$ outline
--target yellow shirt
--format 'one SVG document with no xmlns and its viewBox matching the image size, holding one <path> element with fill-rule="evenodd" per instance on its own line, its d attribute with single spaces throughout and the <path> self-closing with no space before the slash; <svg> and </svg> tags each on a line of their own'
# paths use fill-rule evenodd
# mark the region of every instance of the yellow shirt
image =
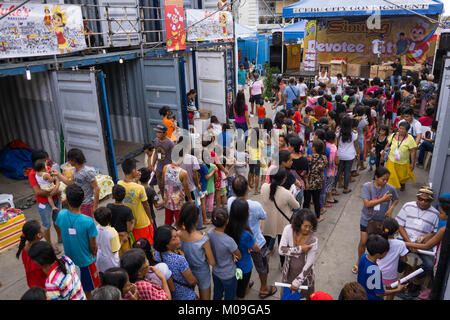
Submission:
<svg viewBox="0 0 450 320">
<path fill-rule="evenodd" d="M 389 160 L 395 163 L 403 165 L 410 163 L 410 150 L 416 148 L 417 148 L 417 144 L 412 136 L 408 134 L 408 136 L 402 140 L 398 141 L 396 134 L 391 134 L 388 140 L 391 144 L 389 155 Z M 395 154 L 397 150 L 400 150 L 400 160 L 395 160 Z"/>
<path fill-rule="evenodd" d="M 110 241 L 111 250 L 114 254 L 114 252 L 118 252 L 120 250 L 121 246 L 119 235 L 115 228 L 111 227 L 112 226 L 107 226 L 106 229 L 107 229 L 113 234 L 113 238 Z"/>
<path fill-rule="evenodd" d="M 258 161 L 256 160 L 261 160 L 261 153 L 264 146 L 264 144 L 262 140 L 259 140 L 258 143 L 258 147 L 260 148 L 255 148 L 254 145 L 255 144 L 251 142 L 251 138 L 249 137 L 248 141 L 247 139 L 247 144 L 249 147 L 249 160 Z"/>
<path fill-rule="evenodd" d="M 146 213 L 142 201 L 148 201 L 144 186 L 138 184 L 133 182 L 131 183 L 127 183 L 121 180 L 117 183 L 122 186 L 126 189 L 126 194 L 123 203 L 132 210 L 133 215 L 135 219 L 135 229 L 141 229 L 146 227 L 150 225 L 150 221 Z"/>
</svg>

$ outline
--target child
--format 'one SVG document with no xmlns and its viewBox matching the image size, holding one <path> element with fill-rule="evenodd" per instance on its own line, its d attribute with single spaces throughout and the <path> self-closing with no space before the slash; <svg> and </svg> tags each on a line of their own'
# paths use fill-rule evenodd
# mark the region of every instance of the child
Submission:
<svg viewBox="0 0 450 320">
<path fill-rule="evenodd" d="M 328 165 L 328 161 L 325 152 L 326 147 L 323 141 L 319 139 L 315 139 L 312 143 L 311 149 L 313 154 L 308 156 L 308 164 L 309 168 L 308 175 L 308 189 L 305 189 L 304 195 L 304 199 L 303 208 L 307 208 L 309 209 L 312 197 L 316 214 L 317 222 L 321 222 L 325 218 L 321 216 L 320 195 L 323 187 L 324 175 L 324 171 Z"/>
<path fill-rule="evenodd" d="M 151 160 L 153 156 L 154 150 L 155 149 L 153 143 L 151 142 L 145 145 L 144 144 L 142 152 L 143 151 L 145 155 L 144 158 L 144 162 L 146 166 L 150 169 L 152 168 L 152 165 Z"/>
<path fill-rule="evenodd" d="M 35 243 L 39 242 L 44 236 L 44 231 L 42 225 L 39 221 L 35 220 L 30 220 L 25 223 L 22 228 L 22 234 L 20 238 L 20 242 L 18 250 L 16 254 L 16 258 L 19 259 L 20 254 L 22 254 L 22 260 L 25 270 L 27 283 L 29 288 L 36 287 L 45 288 L 45 283 L 47 276 L 42 269 L 42 265 L 41 267 L 28 256 L 28 251 L 31 246 Z"/>
<path fill-rule="evenodd" d="M 357 280 L 364 288 L 366 292 L 368 300 L 383 300 L 383 296 L 392 295 L 402 291 L 406 288 L 406 284 L 399 284 L 397 288 L 392 290 L 385 290 L 383 286 L 381 270 L 377 264 L 377 260 L 382 259 L 386 256 L 390 248 L 388 240 L 379 235 L 370 235 L 366 245 L 368 253 L 363 254 L 358 265 L 358 275 Z"/>
<path fill-rule="evenodd" d="M 199 195 L 202 209 L 202 213 L 203 223 L 206 224 L 210 224 L 211 220 L 207 218 L 206 204 L 207 186 L 207 182 L 205 177 L 207 176 L 209 172 L 208 168 L 205 163 L 203 163 L 202 159 L 198 159 L 200 168 L 201 169 L 197 170 L 199 177 Z"/>
<path fill-rule="evenodd" d="M 306 146 L 309 141 L 312 141 L 312 136 L 314 136 L 310 134 L 314 131 L 314 126 L 317 121 L 315 117 L 314 116 L 315 110 L 311 107 L 306 107 L 305 110 L 306 115 L 303 119 L 302 123 L 305 129 L 304 134 L 305 138 L 304 141 Z"/>
<path fill-rule="evenodd" d="M 46 161 L 44 159 L 40 160 L 34 161 L 33 168 L 36 172 L 36 180 L 42 190 L 49 192 L 52 192 L 55 188 L 59 189 L 60 182 L 52 173 L 48 173 L 46 166 Z M 51 207 L 53 212 L 57 212 L 60 210 L 56 206 L 52 196 L 47 196 L 48 202 Z M 58 198 L 61 198 L 61 193 L 62 192 L 58 191 Z"/>
<path fill-rule="evenodd" d="M 298 135 L 300 135 L 299 134 L 301 130 L 300 124 L 301 126 L 301 117 L 302 119 L 301 112 L 301 101 L 296 99 L 294 99 L 293 102 L 294 109 L 291 109 L 295 112 L 293 113 L 288 111 L 288 117 L 292 120 L 295 127 L 294 133 Z"/>
<path fill-rule="evenodd" d="M 373 147 L 369 153 L 369 171 L 373 171 L 373 166 L 376 165 L 376 158 L 375 147 Z"/>
<path fill-rule="evenodd" d="M 119 267 L 120 263 L 119 256 L 119 250 L 121 246 L 118 233 L 112 226 L 111 228 L 112 215 L 111 210 L 105 207 L 101 207 L 94 211 L 94 217 L 98 224 L 97 226 L 98 235 L 96 240 L 98 248 L 97 249 L 96 262 L 100 275 L 108 269 L 115 267 Z"/>
<path fill-rule="evenodd" d="M 175 290 L 172 277 L 171 279 L 172 273 L 165 262 L 158 262 L 155 260 L 154 253 L 150 244 L 146 238 L 140 238 L 133 244 L 133 248 L 139 248 L 143 250 L 146 256 L 150 266 L 154 267 L 160 270 L 164 276 L 171 291 Z M 149 268 L 149 272 L 145 276 L 145 280 L 158 286 L 162 288 L 162 282 L 153 270 Z"/>
<path fill-rule="evenodd" d="M 119 256 L 120 255 L 132 246 L 132 233 L 135 224 L 135 220 L 131 209 L 123 204 L 124 199 L 126 194 L 126 191 L 124 187 L 118 184 L 116 184 L 112 189 L 112 197 L 116 202 L 107 204 L 107 208 L 111 211 L 112 217 L 111 222 L 111 226 L 118 232 L 121 245 L 119 252 Z"/>
<path fill-rule="evenodd" d="M 243 300 L 247 291 L 253 267 L 252 259 L 250 253 L 251 250 L 259 252 L 260 248 L 248 225 L 249 211 L 249 205 L 247 201 L 239 198 L 234 200 L 231 206 L 229 222 L 226 226 L 224 232 L 234 240 L 238 245 L 239 250 L 242 256 L 237 262 L 237 267 L 242 270 L 242 279 L 239 279 L 237 284 L 236 299 L 239 300 Z"/>
<path fill-rule="evenodd" d="M 210 220 L 214 205 L 215 193 L 215 180 L 219 173 L 217 168 L 212 162 L 208 161 L 208 162 L 203 158 L 203 161 L 206 165 L 208 172 L 209 173 L 205 175 L 206 185 L 207 190 L 206 191 L 206 204 L 207 220 L 211 221 Z M 208 152 L 203 152 L 203 156 L 207 153 Z"/>
<path fill-rule="evenodd" d="M 241 254 L 235 241 L 225 233 L 225 229 L 228 223 L 229 216 L 227 210 L 223 208 L 216 208 L 212 214 L 212 222 L 215 228 L 209 230 L 208 234 L 212 251 L 216 262 L 212 269 L 212 276 L 214 284 L 213 300 L 222 300 L 222 296 L 226 300 L 234 300 L 236 295 L 237 282 L 236 275 L 236 268 L 235 261 L 242 259 L 241 258 Z"/>
<path fill-rule="evenodd" d="M 219 135 L 221 135 L 222 131 L 222 126 L 217 117 L 213 115 L 210 120 L 210 125 L 207 130 L 211 130 L 216 140 L 217 140 Z"/>
<path fill-rule="evenodd" d="M 155 190 L 148 185 L 152 172 L 150 169 L 144 167 L 138 170 L 140 173 L 139 183 L 143 186 L 144 186 L 148 201 L 150 208 L 154 230 L 156 230 L 157 226 L 156 221 L 156 217 L 155 213 L 154 208 L 158 209 L 164 206 L 164 202 L 159 202 L 159 198 Z"/>
<path fill-rule="evenodd" d="M 313 89 L 312 89 L 309 96 L 307 98 L 307 102 L 306 107 L 311 107 L 315 106 L 317 102 L 317 97 L 316 99 L 317 94 L 317 90 Z"/>
<path fill-rule="evenodd" d="M 342 113 L 346 113 L 346 107 L 344 103 L 342 103 L 342 96 L 340 95 L 336 95 L 335 100 L 336 109 L 335 109 L 337 117 Z"/>
<path fill-rule="evenodd" d="M 138 239 L 144 237 L 148 239 L 152 245 L 153 241 L 153 235 L 154 231 L 151 213 L 145 189 L 142 185 L 135 183 L 138 176 L 136 168 L 136 160 L 130 158 L 123 161 L 121 166 L 124 174 L 123 180 L 119 180 L 117 184 L 122 185 L 126 191 L 126 195 L 124 199 L 124 204 L 132 210 L 135 221 L 135 225 L 132 232 L 134 239 Z"/>
<path fill-rule="evenodd" d="M 250 133 L 249 140 L 248 138 L 247 144 L 249 147 L 249 168 L 248 181 L 251 188 L 255 187 L 255 195 L 260 193 L 260 175 L 261 163 L 262 159 L 261 154 L 264 147 L 264 143 L 260 137 L 260 132 L 258 128 L 254 128 Z"/>
<path fill-rule="evenodd" d="M 325 207 L 331 207 L 331 204 L 337 203 L 339 201 L 333 198 L 333 191 L 334 183 L 336 178 L 337 170 L 337 166 L 339 163 L 339 158 L 337 154 L 337 148 L 335 144 L 336 139 L 336 135 L 334 131 L 330 130 L 326 132 L 326 146 L 330 149 L 329 153 L 326 183 L 326 202 Z"/>
<path fill-rule="evenodd" d="M 204 232 L 198 231 L 196 227 L 199 219 L 199 210 L 193 203 L 185 203 L 181 210 L 177 225 L 181 242 L 181 249 L 185 257 L 188 262 L 192 272 L 198 281 L 200 300 L 210 300 L 211 294 L 211 283 L 210 266 L 214 266 L 216 263 L 214 256 L 212 252 L 210 242 L 208 237 Z"/>
<path fill-rule="evenodd" d="M 262 129 L 266 118 L 266 113 L 264 105 L 264 100 L 260 98 L 257 104 L 257 108 L 258 120 L 259 128 Z"/>
<path fill-rule="evenodd" d="M 166 119 L 167 117 L 167 128 L 168 126 L 167 134 L 168 138 L 172 140 L 173 141 L 177 141 L 177 137 L 174 132 L 178 129 L 178 126 L 176 121 L 175 114 L 171 111 L 167 114 Z"/>
<path fill-rule="evenodd" d="M 381 125 L 378 134 L 375 138 L 374 136 L 375 150 L 375 155 L 376 159 L 375 163 L 377 168 L 382 164 L 384 163 L 384 156 L 382 159 L 381 154 L 381 152 L 385 147 L 388 141 L 389 132 L 389 128 L 387 126 L 383 125 Z"/>
<path fill-rule="evenodd" d="M 334 105 L 336 94 L 337 96 L 337 89 L 334 85 L 332 88 L 331 86 L 331 95 L 330 95 L 332 99 L 331 100 L 332 104 L 333 102 L 333 107 L 335 107 L 335 103 Z"/>
<path fill-rule="evenodd" d="M 382 236 L 389 242 L 389 250 L 384 258 L 377 260 L 377 264 L 382 274 L 382 279 L 383 283 L 386 287 L 390 286 L 393 282 L 397 281 L 397 273 L 399 261 L 399 258 L 406 263 L 407 261 L 407 255 L 409 251 L 406 246 L 404 241 L 399 240 L 395 238 L 398 232 L 399 227 L 398 222 L 394 218 L 386 217 L 383 223 L 383 232 Z M 386 300 L 393 300 L 395 295 L 390 294 L 386 296 Z"/>
<path fill-rule="evenodd" d="M 306 98 L 306 94 L 308 89 L 307 85 L 304 82 L 304 77 L 299 77 L 299 83 L 297 85 L 300 91 L 300 101 L 304 106 Z"/>
<path fill-rule="evenodd" d="M 385 119 L 384 124 L 388 126 L 389 128 L 392 124 L 393 112 L 394 99 L 391 93 L 392 92 L 386 92 L 386 96 L 385 113 Z"/>
<path fill-rule="evenodd" d="M 324 95 L 324 97 L 326 101 L 326 109 L 329 111 L 327 112 L 334 110 L 334 105 L 332 101 L 333 101 L 333 100 L 332 96 L 327 94 L 328 95 Z"/>
</svg>

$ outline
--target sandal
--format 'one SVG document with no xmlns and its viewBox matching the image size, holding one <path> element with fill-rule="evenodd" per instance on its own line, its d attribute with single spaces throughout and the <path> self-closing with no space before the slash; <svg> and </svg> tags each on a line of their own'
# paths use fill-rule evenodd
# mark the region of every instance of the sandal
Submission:
<svg viewBox="0 0 450 320">
<path fill-rule="evenodd" d="M 266 294 L 264 294 L 260 293 L 259 296 L 261 299 L 264 299 L 273 295 L 277 292 L 277 288 L 275 286 L 271 286 L 270 289 L 270 291 Z"/>
<path fill-rule="evenodd" d="M 352 190 L 350 189 L 346 190 L 343 190 L 343 193 L 346 194 L 350 193 Z"/>
<path fill-rule="evenodd" d="M 332 208 L 332 204 L 330 204 L 335 202 L 328 202 L 324 204 L 324 207 L 330 208 L 331 206 Z"/>
<path fill-rule="evenodd" d="M 356 265 L 355 264 L 352 268 L 352 273 L 357 274 L 358 272 L 358 266 Z"/>
<path fill-rule="evenodd" d="M 326 218 L 322 216 L 321 215 L 318 219 L 317 217 L 317 221 L 318 223 L 324 220 Z"/>
<path fill-rule="evenodd" d="M 248 286 L 249 289 L 252 288 L 253 284 L 254 286 L 254 281 L 252 280 L 250 280 Z"/>
<path fill-rule="evenodd" d="M 326 201 L 329 203 L 334 204 L 340 202 L 336 199 L 333 199 L 333 201 Z"/>
</svg>

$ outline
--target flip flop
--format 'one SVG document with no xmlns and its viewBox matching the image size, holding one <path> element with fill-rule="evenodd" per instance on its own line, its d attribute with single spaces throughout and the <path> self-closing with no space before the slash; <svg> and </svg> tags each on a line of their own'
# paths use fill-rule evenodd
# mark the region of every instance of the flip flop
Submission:
<svg viewBox="0 0 450 320">
<path fill-rule="evenodd" d="M 254 281 L 252 280 L 250 280 L 248 285 L 249 289 L 252 288 L 253 284 L 254 286 Z"/>
<path fill-rule="evenodd" d="M 347 191 L 344 190 L 343 193 L 346 194 L 350 193 L 352 190 L 350 189 Z"/>
<path fill-rule="evenodd" d="M 352 273 L 357 274 L 358 272 L 358 266 L 356 265 L 355 264 L 352 268 Z"/>
<path fill-rule="evenodd" d="M 262 299 L 264 299 L 273 295 L 277 292 L 277 288 L 275 286 L 271 286 L 270 289 L 270 291 L 266 294 L 261 294 L 260 292 L 259 297 Z"/>
<path fill-rule="evenodd" d="M 327 201 L 328 203 L 333 204 L 340 202 L 336 199 L 333 199 L 333 201 Z"/>
</svg>

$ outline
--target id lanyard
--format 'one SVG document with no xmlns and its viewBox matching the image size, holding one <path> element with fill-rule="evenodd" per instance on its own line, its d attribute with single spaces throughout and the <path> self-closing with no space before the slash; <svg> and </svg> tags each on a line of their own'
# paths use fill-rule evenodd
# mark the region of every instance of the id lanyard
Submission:
<svg viewBox="0 0 450 320">
<path fill-rule="evenodd" d="M 403 137 L 403 138 L 400 143 L 398 139 L 399 136 L 397 136 L 397 141 L 398 147 L 397 148 L 399 151 L 402 144 L 406 137 L 407 136 Z"/>
<path fill-rule="evenodd" d="M 70 217 L 70 213 L 68 216 L 68 218 L 70 223 L 70 227 L 68 229 L 69 235 L 77 235 L 76 229 L 73 227 L 74 223 L 73 224 Z M 76 217 L 74 222 L 76 222 L 76 220 L 77 220 L 79 216 Z"/>
</svg>

